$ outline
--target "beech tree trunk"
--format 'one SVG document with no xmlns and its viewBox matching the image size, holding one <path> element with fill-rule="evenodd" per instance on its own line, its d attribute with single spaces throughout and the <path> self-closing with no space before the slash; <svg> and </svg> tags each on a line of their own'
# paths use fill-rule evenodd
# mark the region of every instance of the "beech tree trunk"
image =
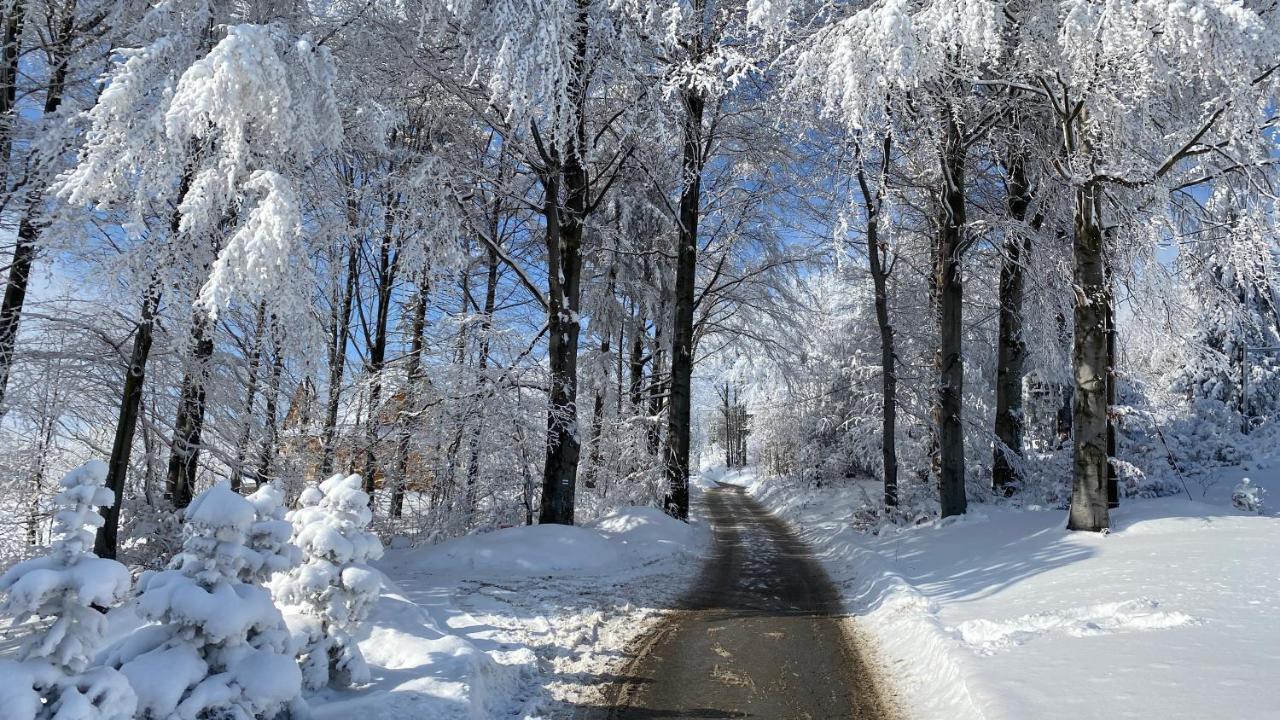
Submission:
<svg viewBox="0 0 1280 720">
<path fill-rule="evenodd" d="M 663 411 L 666 386 L 664 376 L 666 363 L 663 339 L 662 321 L 666 317 L 665 303 L 661 303 L 654 325 L 654 332 L 652 340 L 652 358 L 650 363 L 649 380 L 647 449 L 649 454 L 656 458 L 661 450 L 662 436 L 660 418 Z"/>
<path fill-rule="evenodd" d="M 1074 282 L 1077 294 L 1074 313 L 1075 326 L 1073 354 L 1074 387 L 1072 428 L 1074 437 L 1073 486 L 1067 529 L 1099 531 L 1109 528 L 1108 498 L 1107 407 L 1109 356 L 1108 352 L 1107 319 L 1110 313 L 1105 266 L 1102 225 L 1100 215 L 1101 188 L 1095 181 L 1076 190 L 1074 220 Z"/>
<path fill-rule="evenodd" d="M 994 423 L 996 441 L 993 450 L 992 489 L 998 495 L 1011 496 L 1021 478 L 1012 456 L 1020 459 L 1023 447 L 1024 423 L 1022 388 L 1026 347 L 1022 337 L 1022 312 L 1024 289 L 1023 265 L 1031 247 L 1030 236 L 1015 231 L 1006 237 L 1000 275 L 996 391 L 996 409 Z M 1033 197 L 1023 158 L 1015 155 L 1009 163 L 1008 193 L 1007 204 L 1010 220 L 1018 226 L 1024 222 Z"/>
<path fill-rule="evenodd" d="M 965 153 L 961 133 L 953 117 L 948 117 L 941 164 L 943 184 L 941 196 L 936 271 L 937 276 L 939 351 L 937 355 L 939 381 L 937 411 L 939 454 L 939 492 L 942 517 L 963 514 L 966 510 L 964 441 L 962 419 L 963 377 L 962 337 L 962 313 L 963 295 L 961 257 L 966 219 L 965 194 Z"/>
<path fill-rule="evenodd" d="M 550 268 L 548 302 L 550 387 L 547 423 L 547 448 L 544 464 L 542 493 L 539 516 L 539 523 L 573 524 L 580 445 L 577 429 L 577 360 L 580 329 L 578 318 L 580 294 L 582 223 L 586 207 L 586 175 L 577 156 L 578 146 L 575 142 L 567 154 L 564 171 L 567 197 L 565 209 L 562 213 L 556 200 L 558 182 L 553 181 L 547 189 L 548 198 L 545 213 L 547 224 L 547 245 Z"/>
<path fill-rule="evenodd" d="M 605 404 L 606 388 L 609 381 L 608 374 L 608 359 L 611 352 L 612 335 L 606 330 L 601 341 L 599 362 L 603 375 L 595 389 L 593 407 L 592 421 L 589 441 L 590 455 L 584 479 L 585 486 L 590 489 L 595 488 L 601 457 L 601 438 L 603 430 L 603 419 Z M 611 266 L 608 274 L 607 293 L 609 297 L 613 297 L 615 292 L 616 264 Z"/>
<path fill-rule="evenodd" d="M 485 298 L 479 330 L 479 348 L 477 368 L 481 386 L 489 386 L 488 370 L 491 352 L 491 332 L 494 312 L 496 308 L 496 297 L 499 261 L 496 251 L 490 247 L 487 256 L 486 285 Z M 468 515 L 474 511 L 474 489 L 477 484 L 479 469 L 479 453 L 482 424 L 476 423 L 472 427 L 469 442 L 469 457 L 467 487 L 472 496 L 468 503 Z M 486 399 L 493 397 L 497 389 L 490 386 L 483 392 L 477 394 L 478 398 Z M 497 238 L 498 212 L 496 201 L 492 227 L 493 237 Z"/>
<path fill-rule="evenodd" d="M 236 458 L 231 472 L 230 485 L 235 492 L 240 492 L 252 435 L 253 415 L 258 386 L 258 377 L 264 337 L 266 330 L 266 319 L 265 302 L 260 302 L 257 310 L 253 343 L 248 359 L 248 369 L 247 387 L 242 430 L 236 446 Z"/>
<path fill-rule="evenodd" d="M 135 329 L 134 341 L 125 377 L 120 407 L 105 484 L 114 494 L 113 504 L 100 509 L 104 522 L 96 535 L 94 553 L 100 557 L 115 559 L 117 554 L 119 519 L 135 433 L 141 409 L 146 368 L 153 341 L 154 320 L 160 297 L 154 287 L 146 292 L 143 299 L 140 319 Z"/>
<path fill-rule="evenodd" d="M 284 365 L 284 355 L 279 344 L 281 339 L 273 316 L 271 326 L 277 330 L 272 333 L 275 347 L 269 380 L 265 395 L 264 429 L 260 447 L 258 467 L 256 473 L 256 483 L 259 488 L 273 479 L 273 467 L 276 455 L 278 436 L 278 407 L 280 388 Z"/>
<path fill-rule="evenodd" d="M 692 88 L 685 88 L 680 95 L 684 112 L 683 125 L 682 192 L 680 197 L 671 352 L 671 373 L 668 417 L 666 471 L 669 488 L 665 504 L 669 515 L 687 521 L 689 509 L 689 493 L 688 489 L 690 444 L 691 380 L 693 365 L 693 325 L 700 203 L 700 184 L 704 158 L 702 125 L 705 100 L 701 92 Z M 700 33 L 692 54 L 701 56 Z"/>
<path fill-rule="evenodd" d="M 609 379 L 602 376 L 600 385 L 596 390 L 594 396 L 590 443 L 591 452 L 584 482 L 587 488 L 595 488 L 601 457 L 601 441 L 603 429 L 603 418 L 605 406 L 605 384 Z M 601 359 L 607 358 L 611 351 L 611 336 L 607 334 L 602 341 L 600 347 Z"/>
<path fill-rule="evenodd" d="M 629 396 L 631 407 L 631 412 L 637 415 L 642 415 L 646 410 L 643 389 L 645 359 L 644 355 L 645 323 L 642 316 L 636 315 L 634 322 L 631 347 L 628 360 L 629 368 Z"/>
<path fill-rule="evenodd" d="M 404 406 L 399 420 L 401 427 L 397 455 L 396 474 L 391 496 L 390 513 L 393 518 L 402 517 L 409 465 L 409 458 L 413 433 L 417 426 L 416 417 L 419 385 L 424 377 L 421 361 L 424 344 L 423 336 L 426 326 L 426 310 L 429 298 L 429 287 L 424 279 L 419 286 L 419 293 L 413 307 L 410 350 L 407 358 L 406 379 L 406 389 L 404 395 Z"/>
<path fill-rule="evenodd" d="M 347 347 L 350 335 L 350 325 L 354 292 L 359 272 L 359 244 L 353 239 L 348 249 L 345 281 L 330 318 L 332 326 L 328 351 L 328 379 L 326 412 L 322 432 L 322 457 L 320 465 L 320 472 L 323 479 L 333 472 L 337 419 L 345 370 Z"/>
<path fill-rule="evenodd" d="M 387 197 L 384 215 L 384 226 L 378 254 L 375 321 L 371 336 L 366 338 L 368 342 L 368 356 L 365 369 L 370 379 L 369 397 L 365 427 L 365 439 L 363 473 L 363 489 L 369 496 L 372 508 L 376 489 L 377 457 L 376 448 L 382 386 L 382 375 L 385 365 L 389 326 L 391 295 L 398 267 L 399 253 L 395 247 L 393 198 Z"/>
<path fill-rule="evenodd" d="M 3 43 L 0 47 L 0 191 L 8 190 L 8 172 L 11 155 L 16 112 L 18 66 L 21 53 L 21 41 L 26 18 L 26 0 L 10 0 L 3 19 L 4 26 Z"/>
<path fill-rule="evenodd" d="M 1117 454 L 1116 422 L 1111 412 L 1116 403 L 1117 380 L 1115 369 L 1117 362 L 1116 346 L 1117 332 L 1115 316 L 1114 293 L 1110 267 L 1106 273 L 1106 327 L 1107 349 L 1107 393 L 1106 397 L 1107 407 L 1107 458 L 1114 458 Z M 1118 476 L 1114 464 L 1108 461 L 1106 466 L 1107 474 L 1107 493 L 1108 509 L 1119 508 L 1119 497 Z"/>
</svg>

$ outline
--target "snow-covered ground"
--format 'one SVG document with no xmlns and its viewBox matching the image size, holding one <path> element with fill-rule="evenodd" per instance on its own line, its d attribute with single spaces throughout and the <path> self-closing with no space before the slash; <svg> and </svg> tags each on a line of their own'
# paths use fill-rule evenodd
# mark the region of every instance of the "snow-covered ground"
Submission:
<svg viewBox="0 0 1280 720">
<path fill-rule="evenodd" d="M 1114 531 L 1106 535 L 1066 532 L 1064 511 L 970 505 L 969 516 L 870 536 L 851 529 L 849 521 L 863 497 L 857 486 L 800 490 L 782 480 L 762 480 L 749 473 L 723 478 L 749 487 L 752 494 L 787 519 L 812 543 L 865 635 L 872 638 L 892 690 L 909 717 L 922 720 L 968 718 L 1023 720 L 1098 718 L 1280 718 L 1280 567 L 1280 516 L 1245 514 L 1231 507 L 1230 496 L 1240 477 L 1249 476 L 1280 505 L 1280 471 L 1256 465 L 1225 471 L 1207 492 L 1193 486 L 1192 496 L 1127 501 L 1113 516 Z"/>
<path fill-rule="evenodd" d="M 378 566 L 390 581 L 359 644 L 374 674 L 372 685 L 351 691 L 326 693 L 311 700 L 317 720 L 397 718 L 476 719 L 565 717 L 571 704 L 596 702 L 590 684 L 605 678 L 623 656 L 621 650 L 656 622 L 694 577 L 711 536 L 702 525 L 678 523 L 652 508 L 626 508 L 582 527 L 540 526 L 513 528 L 458 539 L 432 547 L 388 551 Z"/>
</svg>

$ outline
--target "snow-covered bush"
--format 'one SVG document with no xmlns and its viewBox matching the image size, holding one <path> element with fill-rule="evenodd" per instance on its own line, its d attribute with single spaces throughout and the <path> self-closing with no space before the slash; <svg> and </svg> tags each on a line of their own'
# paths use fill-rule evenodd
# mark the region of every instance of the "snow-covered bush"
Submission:
<svg viewBox="0 0 1280 720">
<path fill-rule="evenodd" d="M 1264 506 L 1263 497 L 1265 489 L 1252 484 L 1250 478 L 1244 478 L 1234 489 L 1232 495 L 1232 502 L 1235 507 L 1243 511 L 1262 514 Z"/>
<path fill-rule="evenodd" d="M 363 490 L 360 475 L 335 475 L 319 485 L 307 488 L 300 497 L 300 507 L 288 515 L 294 529 L 293 542 L 302 549 L 305 559 L 301 566 L 275 578 L 271 587 L 277 599 L 297 610 L 289 618 L 290 626 L 300 638 L 302 666 L 307 689 L 318 689 L 327 685 L 339 687 L 368 681 L 368 669 L 353 636 L 357 627 L 367 616 L 381 589 L 381 575 L 365 563 L 381 556 L 382 547 L 377 537 L 366 529 L 370 521 L 369 498 Z"/>
<path fill-rule="evenodd" d="M 114 647 L 106 660 L 129 678 L 138 696 L 138 714 L 143 718 L 230 719 L 297 717 L 306 713 L 301 696 L 301 673 L 291 653 L 290 637 L 282 616 L 266 588 L 248 581 L 262 564 L 259 553 L 247 545 L 258 514 L 253 504 L 221 483 L 199 495 L 186 510 L 183 549 L 164 571 L 144 573 L 139 582 L 136 604 L 140 616 L 152 621 Z"/>
<path fill-rule="evenodd" d="M 267 483 L 246 498 L 254 507 L 255 519 L 249 529 L 247 545 L 256 555 L 246 564 L 243 575 L 244 581 L 263 585 L 267 584 L 275 573 L 287 571 L 297 566 L 302 561 L 302 554 L 298 547 L 290 542 L 293 528 L 287 517 L 284 492 L 274 483 Z"/>
<path fill-rule="evenodd" d="M 16 662 L 0 661 L 0 714 L 11 720 L 50 718 L 57 720 L 122 720 L 133 717 L 137 699 L 124 676 L 110 668 L 90 667 L 106 632 L 105 609 L 121 600 L 129 591 L 130 577 L 126 568 L 117 561 L 97 557 L 92 551 L 95 534 L 103 521 L 96 508 L 113 503 L 113 493 L 104 486 L 108 466 L 100 461 L 92 461 L 68 473 L 60 482 L 63 489 L 55 499 L 58 509 L 54 517 L 54 541 L 47 554 L 12 566 L 0 578 L 0 590 L 7 594 L 0 610 L 20 624 L 35 616 L 53 621 L 30 636 L 19 651 Z"/>
</svg>

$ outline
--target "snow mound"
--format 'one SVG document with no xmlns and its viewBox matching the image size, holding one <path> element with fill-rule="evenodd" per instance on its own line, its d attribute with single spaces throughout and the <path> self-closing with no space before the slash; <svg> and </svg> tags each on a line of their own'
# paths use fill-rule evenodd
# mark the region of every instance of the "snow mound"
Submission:
<svg viewBox="0 0 1280 720">
<path fill-rule="evenodd" d="M 312 701 L 314 720 L 336 720 L 350 718 L 376 720 L 415 717 L 443 720 L 497 717 L 518 684 L 518 672 L 497 662 L 463 638 L 442 632 L 421 607 L 407 599 L 404 591 L 382 575 L 383 590 L 357 639 L 361 651 L 371 670 L 372 682 L 356 689 L 326 692 L 322 702 Z"/>
<path fill-rule="evenodd" d="M 645 507 L 625 507 L 615 511 L 585 526 L 601 533 L 611 542 L 621 544 L 625 554 L 649 560 L 676 553 L 695 546 L 699 543 L 703 531 L 701 527 L 676 520 L 658 509 Z"/>
<path fill-rule="evenodd" d="M 647 563 L 698 546 L 703 529 L 671 518 L 655 508 L 624 507 L 584 526 L 543 525 L 509 528 L 448 541 L 432 548 L 388 553 L 388 563 L 402 567 L 410 566 L 419 570 L 442 572 L 483 569 L 486 574 L 545 575 L 567 572 L 594 573 Z"/>
</svg>

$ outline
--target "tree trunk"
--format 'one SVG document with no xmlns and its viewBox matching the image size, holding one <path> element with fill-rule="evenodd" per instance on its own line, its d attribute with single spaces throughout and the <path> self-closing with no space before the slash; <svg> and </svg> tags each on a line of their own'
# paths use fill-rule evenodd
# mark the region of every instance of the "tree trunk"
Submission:
<svg viewBox="0 0 1280 720">
<path fill-rule="evenodd" d="M 337 419 L 345 370 L 346 354 L 349 337 L 353 298 L 359 272 L 359 244 L 353 239 L 348 250 L 346 274 L 340 298 L 331 314 L 332 330 L 330 334 L 328 365 L 329 370 L 326 412 L 322 433 L 322 455 L 320 470 L 322 478 L 333 472 Z"/>
<path fill-rule="evenodd" d="M 392 490 L 390 510 L 391 517 L 398 518 L 402 517 L 409 462 L 410 449 L 413 431 L 416 426 L 417 399 L 418 386 L 423 377 L 421 360 L 424 344 L 424 333 L 426 326 L 426 312 L 429 296 L 429 286 L 425 280 L 419 285 L 419 295 L 414 306 L 411 329 L 411 346 L 407 360 L 406 377 L 406 390 L 404 394 L 404 407 L 400 419 L 401 428 L 397 459 L 395 483 Z"/>
<path fill-rule="evenodd" d="M 284 364 L 284 354 L 280 345 L 279 329 L 273 316 L 271 323 L 276 332 L 271 333 L 273 337 L 274 353 L 269 382 L 265 396 L 266 400 L 265 405 L 264 428 L 259 455 L 259 463 L 256 473 L 256 484 L 259 488 L 272 480 L 273 466 L 277 450 L 278 432 L 278 404 Z"/>
<path fill-rule="evenodd" d="M 1000 276 L 996 392 L 996 410 L 994 424 L 996 440 L 993 450 L 992 488 L 994 492 L 1007 497 L 1012 495 L 1020 479 L 1014 457 L 1020 458 L 1022 452 L 1024 425 L 1022 388 L 1026 345 L 1022 338 L 1022 313 L 1024 289 L 1023 265 L 1030 250 L 1030 236 L 1018 231 L 1006 236 Z M 1014 155 L 1009 164 L 1008 194 L 1007 203 L 1010 220 L 1019 227 L 1024 222 L 1032 199 L 1031 190 L 1023 157 Z"/>
<path fill-rule="evenodd" d="M 1075 324 L 1073 358 L 1075 385 L 1073 396 L 1073 423 L 1074 443 L 1073 488 L 1067 528 L 1074 530 L 1100 531 L 1109 528 L 1107 486 L 1107 373 L 1108 367 L 1107 320 L 1109 309 L 1100 208 L 1101 190 L 1097 183 L 1088 183 L 1076 191 L 1073 247 L 1076 300 L 1074 314 Z"/>
<path fill-rule="evenodd" d="M 606 372 L 606 377 L 602 377 L 600 384 L 595 391 L 594 396 L 592 422 L 590 434 L 590 443 L 591 451 L 584 483 L 587 488 L 595 488 L 601 455 L 601 441 L 603 430 L 603 418 L 605 406 L 605 385 L 608 381 Z M 600 346 L 600 350 L 602 361 L 611 353 L 611 336 L 606 335 Z"/>
<path fill-rule="evenodd" d="M 17 335 L 41 231 L 36 219 L 42 200 L 43 188 L 38 187 L 25 192 L 25 206 L 19 223 L 13 257 L 3 298 L 0 302 L 0 418 L 6 411 L 7 387 L 11 373 Z M 58 111 L 63 98 L 72 50 L 71 44 L 76 10 L 76 0 L 68 0 L 63 12 L 57 38 L 53 45 L 53 67 L 43 109 L 44 116 L 51 115 Z M 3 149 L 6 167 L 11 146 L 12 118 L 8 117 Z M 21 20 L 11 17 L 6 25 L 6 36 L 11 23 L 18 22 L 17 32 L 21 32 Z M 13 92 L 14 79 L 2 92 L 6 95 Z M 19 1 L 13 7 L 21 12 L 23 3 Z M 7 44 L 1 51 L 6 57 L 10 49 Z M 8 68 L 0 67 L 0 73 L 8 73 Z M 9 79 L 0 76 L 0 82 Z M 14 42 L 18 42 L 21 37 L 15 37 Z"/>
<path fill-rule="evenodd" d="M 54 441 L 54 432 L 57 426 L 57 418 L 53 415 L 56 403 L 51 403 L 46 395 L 44 411 L 42 412 L 39 451 L 32 479 L 32 489 L 29 500 L 28 539 L 28 545 L 34 547 L 39 543 L 39 515 L 40 499 L 47 470 L 49 453 Z"/>
<path fill-rule="evenodd" d="M 688 479 L 689 475 L 691 400 L 691 380 L 693 364 L 693 326 L 700 204 L 700 184 L 704 157 L 702 126 L 705 100 L 700 90 L 685 88 L 680 95 L 684 111 L 683 126 L 682 191 L 680 200 L 671 351 L 671 374 L 668 417 L 666 473 L 669 487 L 666 508 L 669 515 L 687 521 L 689 509 Z M 694 48 L 694 56 L 700 56 L 700 33 Z"/>
<path fill-rule="evenodd" d="M 395 242 L 393 235 L 394 217 L 391 197 L 386 202 L 383 233 L 379 248 L 377 276 L 375 322 L 365 369 L 370 381 L 369 397 L 365 428 L 365 440 L 363 474 L 363 490 L 369 495 L 371 508 L 373 504 L 376 487 L 377 462 L 376 447 L 382 385 L 382 374 L 384 370 L 388 337 L 391 295 L 397 269 L 399 253 L 393 250 Z"/>
<path fill-rule="evenodd" d="M 663 332 L 661 324 L 666 317 L 665 303 L 660 303 L 660 309 L 654 323 L 653 348 L 649 374 L 649 381 L 647 450 L 651 456 L 657 457 L 661 448 L 661 434 L 660 418 L 664 404 L 664 395 L 666 383 L 663 378 L 666 364 L 663 346 Z"/>
<path fill-rule="evenodd" d="M 236 456 L 231 473 L 230 484 L 233 491 L 240 492 L 252 434 L 253 418 L 258 385 L 258 376 L 264 336 L 266 329 L 266 319 L 265 302 L 260 302 L 257 310 L 253 343 L 248 360 L 248 370 L 247 387 L 242 430 L 236 446 Z"/>
<path fill-rule="evenodd" d="M 1117 380 L 1115 368 L 1117 363 L 1116 345 L 1117 335 L 1114 300 L 1114 290 L 1109 267 L 1106 274 L 1106 294 L 1107 386 L 1106 400 L 1107 404 L 1107 429 L 1106 434 L 1108 458 L 1115 458 L 1117 453 L 1116 421 L 1110 409 L 1116 405 Z M 1115 465 L 1108 460 L 1107 467 L 1107 500 L 1109 509 L 1119 508 L 1119 494 L 1118 477 Z"/>
<path fill-rule="evenodd" d="M 166 496 L 175 508 L 182 509 L 188 506 L 193 496 L 206 408 L 206 392 L 214 346 L 208 315 L 203 309 L 195 309 L 192 325 L 192 345 L 191 364 L 183 378 L 179 403 L 174 424 L 174 432 L 166 480 Z"/>
<path fill-rule="evenodd" d="M 578 20 L 572 67 L 570 95 L 578 110 L 576 131 L 565 147 L 562 163 L 544 176 L 546 237 L 548 260 L 549 403 L 547 419 L 547 441 L 538 522 L 573 525 L 574 521 L 576 478 L 580 452 L 580 440 L 577 433 L 577 356 L 580 328 L 579 317 L 583 227 L 589 206 L 589 179 L 583 156 L 587 146 L 585 104 L 587 95 L 588 1 L 577 0 Z M 559 200 L 562 178 L 565 195 L 563 208 Z"/>
<path fill-rule="evenodd" d="M 732 411 L 730 391 L 730 385 L 727 380 L 721 388 L 716 389 L 722 402 L 721 411 L 723 422 L 723 426 L 725 454 L 725 468 L 732 468 L 734 463 L 732 436 Z"/>
<path fill-rule="evenodd" d="M 141 411 L 146 368 L 152 346 L 155 317 L 160 301 L 159 280 L 154 278 L 143 298 L 140 319 L 135 331 L 134 341 L 122 391 L 121 402 L 105 484 L 114 493 L 113 504 L 101 510 L 105 522 L 97 533 L 94 552 L 100 557 L 115 558 L 118 550 L 118 530 L 125 483 L 129 468 L 134 436 Z M 189 190 L 193 175 L 192 165 L 188 165 L 181 179 L 176 208 L 180 207 Z M 148 504 L 153 501 L 150 491 L 152 475 L 152 452 L 147 449 L 147 474 L 145 486 Z M 175 209 L 171 216 L 169 229 L 172 237 L 178 235 L 181 219 L 180 213 Z M 144 430 L 144 445 L 150 436 Z"/>
<path fill-rule="evenodd" d="M 936 257 L 937 269 L 939 353 L 936 357 L 939 377 L 937 413 L 939 452 L 939 492 L 942 517 L 963 514 L 966 510 L 964 438 L 962 420 L 963 377 L 962 334 L 962 307 L 963 299 L 961 254 L 966 217 L 965 196 L 965 153 L 961 133 L 953 117 L 948 117 L 942 157 L 941 217 Z"/>
<path fill-rule="evenodd" d="M 887 178 L 892 146 L 891 138 L 886 137 L 882 145 L 881 174 L 879 184 L 874 194 L 870 189 L 861 165 L 856 173 L 867 214 L 866 237 L 870 273 L 873 281 L 874 303 L 881 346 L 882 404 L 882 454 L 884 503 L 886 507 L 895 507 L 898 503 L 896 441 L 896 378 L 894 329 L 889 316 L 887 292 L 889 250 L 886 244 L 883 248 L 879 235 L 879 222 Z"/>
<path fill-rule="evenodd" d="M 594 393 L 592 421 L 589 443 L 591 450 L 584 480 L 585 486 L 590 489 L 596 487 L 596 479 L 599 469 L 601 454 L 601 440 L 603 429 L 603 420 L 609 369 L 608 359 L 611 352 L 612 334 L 605 327 L 600 347 L 599 365 L 603 371 Z M 614 298 L 616 273 L 617 268 L 615 263 L 608 272 L 607 295 Z"/>
<path fill-rule="evenodd" d="M 4 18 L 3 44 L 0 48 L 0 191 L 8 191 L 8 171 L 10 162 L 15 122 L 17 117 L 16 108 L 18 68 L 21 51 L 21 42 L 26 16 L 26 0 L 10 0 Z"/>
<path fill-rule="evenodd" d="M 550 400 L 547 421 L 547 443 L 539 517 L 539 523 L 573 524 L 577 469 L 580 451 L 580 441 L 577 435 L 577 353 L 579 336 L 578 307 L 580 296 L 582 214 L 586 206 L 586 177 L 576 157 L 576 150 L 571 149 L 564 173 L 568 187 L 568 207 L 562 217 L 556 201 L 555 182 L 547 190 L 547 244 L 550 263 L 549 328 Z"/>
<path fill-rule="evenodd" d="M 1059 405 L 1056 413 L 1055 424 L 1055 441 L 1054 449 L 1061 449 L 1071 437 L 1072 431 L 1072 397 L 1074 390 L 1074 382 L 1054 384 L 1058 394 Z M 1059 313 L 1057 318 L 1059 349 L 1065 354 L 1069 353 L 1072 343 L 1072 329 L 1068 326 L 1065 314 Z"/>
<path fill-rule="evenodd" d="M 644 351 L 644 341 L 646 334 L 644 327 L 645 323 L 642 317 L 636 316 L 634 324 L 632 341 L 629 359 L 629 389 L 631 408 L 631 412 L 637 415 L 642 415 L 645 411 L 645 401 L 643 391 L 644 369 L 645 364 Z"/>
<path fill-rule="evenodd" d="M 488 265 L 485 270 L 484 309 L 480 319 L 480 356 L 476 364 L 476 369 L 480 376 L 481 387 L 488 384 L 489 357 L 492 340 L 489 335 L 493 328 L 493 314 L 498 305 L 498 252 L 490 247 L 488 257 Z M 475 488 L 480 472 L 480 422 L 471 427 L 470 458 L 467 463 L 467 488 Z M 499 206 L 495 200 L 493 222 L 490 226 L 494 238 L 498 238 L 498 220 Z M 498 390 L 490 387 L 486 392 L 480 393 L 480 397 L 489 398 Z M 471 510 L 476 510 L 472 505 Z"/>
</svg>

